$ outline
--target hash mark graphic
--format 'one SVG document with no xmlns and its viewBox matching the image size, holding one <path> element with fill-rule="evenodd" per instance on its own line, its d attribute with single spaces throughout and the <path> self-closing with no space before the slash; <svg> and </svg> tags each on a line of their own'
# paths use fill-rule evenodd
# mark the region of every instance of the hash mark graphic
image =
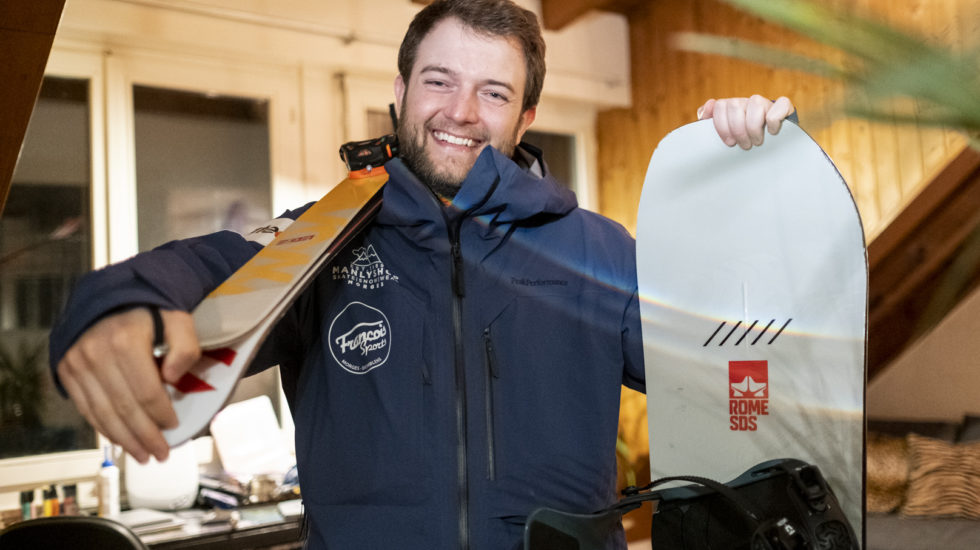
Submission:
<svg viewBox="0 0 980 550">
<path fill-rule="evenodd" d="M 755 345 L 768 330 L 775 321 L 775 319 L 774 319 L 769 321 L 769 322 L 759 335 L 753 340 L 751 345 Z"/>
<path fill-rule="evenodd" d="M 783 331 L 790 323 L 792 321 L 792 317 L 786 321 L 786 322 L 769 342 L 770 346 L 779 336 Z"/>
<path fill-rule="evenodd" d="M 751 324 L 751 325 L 745 332 L 738 340 L 735 344 L 737 346 L 740 344 L 756 325 L 758 323 L 758 319 Z"/>
<path fill-rule="evenodd" d="M 749 345 L 753 346 L 765 335 L 777 320 L 771 319 L 765 326 L 757 336 L 753 339 Z M 707 347 L 729 322 L 723 320 L 704 343 L 702 347 Z M 733 345 L 737 346 L 741 344 L 757 325 L 760 320 L 755 320 L 735 342 Z M 772 345 L 791 322 L 793 318 L 789 318 L 779 329 L 765 345 Z M 723 339 L 718 344 L 719 347 L 724 345 L 742 324 L 742 321 L 738 321 L 727 333 Z"/>
<path fill-rule="evenodd" d="M 703 347 L 706 347 L 711 341 L 725 325 L 726 323 L 724 320 L 719 326 L 712 334 L 709 338 L 703 345 Z"/>
<path fill-rule="evenodd" d="M 728 339 L 735 331 L 741 324 L 740 320 L 731 330 L 728 334 L 719 344 L 719 346 L 723 346 Z"/>
</svg>

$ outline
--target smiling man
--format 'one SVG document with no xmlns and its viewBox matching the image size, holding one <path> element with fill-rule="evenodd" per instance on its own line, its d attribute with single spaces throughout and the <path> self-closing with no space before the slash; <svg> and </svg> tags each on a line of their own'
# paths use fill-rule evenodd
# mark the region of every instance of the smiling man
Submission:
<svg viewBox="0 0 980 550">
<path fill-rule="evenodd" d="M 395 82 L 395 95 L 400 109 L 398 134 L 402 159 L 411 170 L 436 193 L 451 199 L 484 147 L 491 146 L 507 156 L 512 156 L 515 147 L 533 121 L 543 75 L 543 63 L 537 63 L 542 73 L 535 83 L 526 59 L 544 55 L 544 43 L 528 21 L 513 17 L 513 21 L 492 18 L 493 12 L 479 12 L 479 6 L 473 6 L 469 13 L 463 14 L 472 24 L 466 24 L 456 15 L 441 19 L 436 7 L 427 17 L 420 16 L 410 29 L 405 45 L 417 44 L 416 50 L 404 46 L 398 60 L 400 73 Z M 522 36 L 507 35 L 519 30 L 532 31 Z M 534 88 L 529 99 L 525 93 L 530 83 Z M 424 40 L 414 42 L 417 35 L 424 36 Z"/>
<path fill-rule="evenodd" d="M 578 207 L 575 196 L 552 178 L 539 150 L 520 141 L 533 121 L 544 78 L 544 44 L 535 15 L 506 0 L 438 0 L 419 12 L 403 40 L 395 82 L 401 156 L 385 165 L 390 176 L 379 215 L 297 299 L 263 347 L 250 373 L 278 364 L 296 428 L 297 461 L 309 531 L 307 548 L 518 549 L 528 513 L 541 506 L 585 513 L 600 509 L 617 499 L 615 450 L 621 385 L 645 389 L 633 240 L 620 225 Z M 162 383 L 176 383 L 201 354 L 188 311 L 262 247 L 232 232 L 219 233 L 169 244 L 90 274 L 81 281 L 51 337 L 51 363 L 59 381 L 89 422 L 139 460 L 168 455 L 161 431 L 177 421 Z M 785 98 L 773 103 L 757 97 L 706 102 L 699 115 L 714 118 L 721 140 L 747 148 L 761 142 L 765 127 L 774 132 L 792 107 Z M 152 356 L 151 307 L 160 309 L 170 350 L 159 371 Z M 625 546 L 621 531 L 609 547 Z M 306 207 L 284 214 L 295 219 Z"/>
</svg>

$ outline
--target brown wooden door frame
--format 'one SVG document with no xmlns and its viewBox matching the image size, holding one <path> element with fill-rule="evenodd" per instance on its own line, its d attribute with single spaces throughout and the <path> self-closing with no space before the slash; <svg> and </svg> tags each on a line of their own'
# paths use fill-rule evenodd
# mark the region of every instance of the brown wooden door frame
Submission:
<svg viewBox="0 0 980 550">
<path fill-rule="evenodd" d="M 37 99 L 56 30 L 64 8 L 65 0 L 33 0 L 29 2 L 13 1 L 0 2 L 0 51 L 4 52 L 0 65 L 0 82 L 4 83 L 0 88 L 0 118 L 0 212 L 1 216 L 9 192 L 11 180 L 31 115 Z"/>
</svg>

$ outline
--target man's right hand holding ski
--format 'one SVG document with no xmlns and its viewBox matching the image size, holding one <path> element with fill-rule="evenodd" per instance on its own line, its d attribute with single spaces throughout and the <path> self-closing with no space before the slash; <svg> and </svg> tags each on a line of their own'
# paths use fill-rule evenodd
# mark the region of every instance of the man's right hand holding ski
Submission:
<svg viewBox="0 0 980 550">
<path fill-rule="evenodd" d="M 58 365 L 59 379 L 80 412 L 93 427 L 142 463 L 146 463 L 151 455 L 161 461 L 167 458 L 170 449 L 161 431 L 177 426 L 177 416 L 163 383 L 175 384 L 201 356 L 191 314 L 180 311 L 160 311 L 164 327 L 164 340 L 169 348 L 159 367 L 152 353 L 154 330 L 151 314 L 144 306 L 105 316 L 85 331 L 68 351 Z"/>
</svg>

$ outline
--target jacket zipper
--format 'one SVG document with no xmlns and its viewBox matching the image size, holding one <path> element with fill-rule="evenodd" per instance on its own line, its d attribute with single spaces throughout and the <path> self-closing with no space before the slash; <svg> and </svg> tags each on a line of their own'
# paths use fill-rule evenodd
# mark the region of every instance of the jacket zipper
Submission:
<svg viewBox="0 0 980 550">
<path fill-rule="evenodd" d="M 454 367 L 456 386 L 457 468 L 459 548 L 463 550 L 469 549 L 467 450 L 467 406 L 465 372 L 465 358 L 463 344 L 462 315 L 462 303 L 465 293 L 463 282 L 463 266 L 460 239 L 460 228 L 463 219 L 462 215 L 454 224 L 448 224 L 452 259 L 452 274 L 453 304 L 452 313 L 454 333 Z"/>
<path fill-rule="evenodd" d="M 485 352 L 486 372 L 485 398 L 486 408 L 485 406 L 487 433 L 487 478 L 492 481 L 495 480 L 495 454 L 494 403 L 493 380 L 499 378 L 499 374 L 496 367 L 496 362 L 490 328 L 486 327 L 483 334 Z"/>
<path fill-rule="evenodd" d="M 460 550 L 469 550 L 469 527 L 468 520 L 469 512 L 467 456 L 468 452 L 467 435 L 467 405 L 462 308 L 465 295 L 464 274 L 460 234 L 463 221 L 485 204 L 493 194 L 499 182 L 499 175 L 491 184 L 488 191 L 481 202 L 474 205 L 453 220 L 449 217 L 446 209 L 442 209 L 447 228 L 451 249 L 451 279 L 453 295 L 452 308 L 452 318 L 454 334 L 454 367 L 456 387 L 457 456 L 458 510 L 458 540 Z"/>
</svg>

